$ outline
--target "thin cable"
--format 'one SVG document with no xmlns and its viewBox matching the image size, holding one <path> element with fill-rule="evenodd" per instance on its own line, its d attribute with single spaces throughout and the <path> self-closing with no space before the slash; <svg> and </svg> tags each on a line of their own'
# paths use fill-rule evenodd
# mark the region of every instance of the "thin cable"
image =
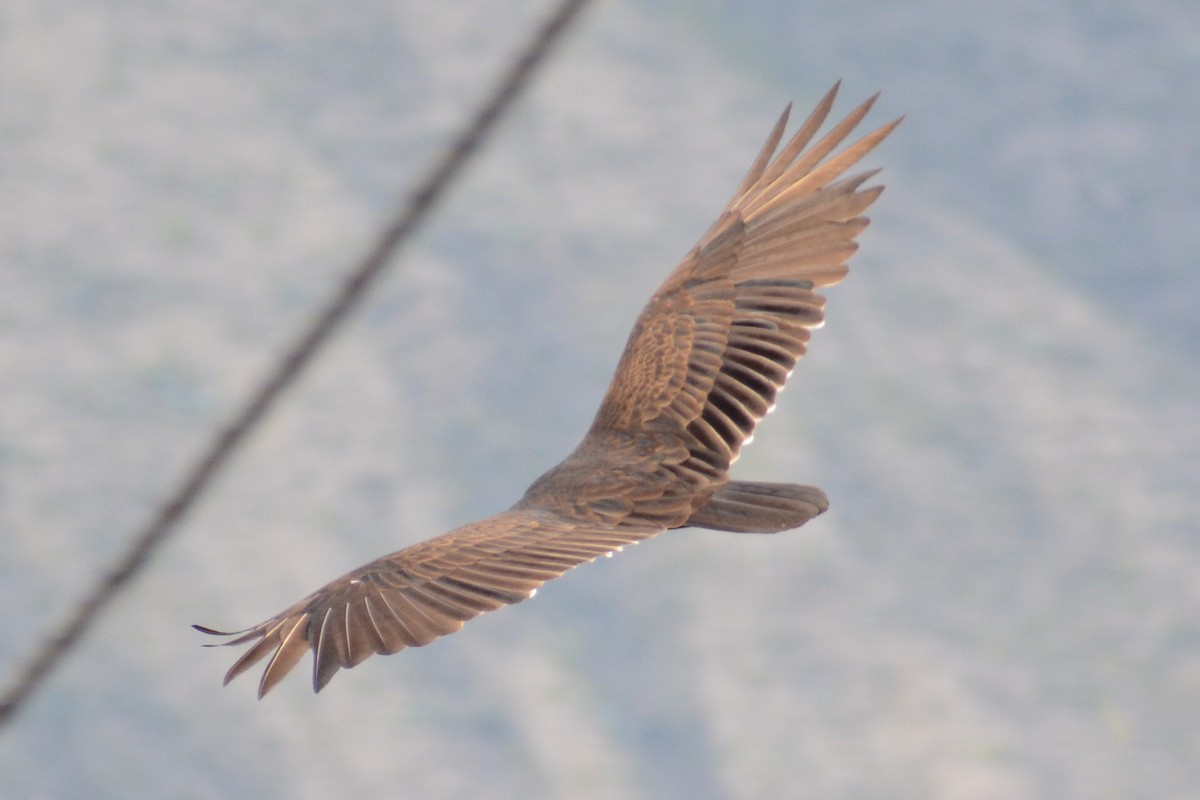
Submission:
<svg viewBox="0 0 1200 800">
<path fill-rule="evenodd" d="M 385 231 L 373 249 L 355 267 L 331 301 L 315 318 L 233 420 L 216 437 L 202 457 L 134 539 L 124 557 L 103 576 L 56 633 L 50 637 L 0 702 L 0 729 L 7 725 L 62 659 L 75 647 L 113 597 L 145 566 L 154 549 L 164 541 L 255 427 L 266 417 L 281 394 L 288 389 L 372 287 L 400 245 L 410 237 L 509 107 L 589 0 L 566 0 L 554 11 L 508 71 L 484 106 Z"/>
</svg>

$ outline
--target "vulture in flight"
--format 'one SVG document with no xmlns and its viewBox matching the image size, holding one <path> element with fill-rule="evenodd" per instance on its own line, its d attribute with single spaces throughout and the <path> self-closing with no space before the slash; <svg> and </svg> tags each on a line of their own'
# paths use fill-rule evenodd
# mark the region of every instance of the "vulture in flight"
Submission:
<svg viewBox="0 0 1200 800">
<path fill-rule="evenodd" d="M 264 696 L 311 650 L 314 692 L 322 689 L 340 668 L 353 668 L 374 653 L 389 654 L 459 631 L 467 619 L 531 597 L 539 586 L 576 566 L 671 529 L 691 526 L 733 532 L 773 533 L 798 527 L 827 509 L 826 495 L 815 486 L 729 480 L 728 471 L 805 352 L 811 331 L 823 325 L 825 298 L 815 291 L 840 282 L 868 219 L 862 214 L 882 192 L 882 186 L 863 187 L 875 171 L 841 176 L 884 139 L 901 120 L 884 125 L 835 153 L 875 102 L 869 98 L 809 147 L 834 103 L 836 84 L 777 154 L 791 106 L 785 110 L 726 208 L 650 299 L 637 320 L 596 417 L 581 443 L 566 459 L 537 479 L 511 509 L 382 557 L 336 579 L 265 622 L 233 634 L 195 626 L 206 633 L 236 637 L 224 644 L 250 646 L 224 676 L 227 683 L 266 657 L 257 695 Z"/>
</svg>

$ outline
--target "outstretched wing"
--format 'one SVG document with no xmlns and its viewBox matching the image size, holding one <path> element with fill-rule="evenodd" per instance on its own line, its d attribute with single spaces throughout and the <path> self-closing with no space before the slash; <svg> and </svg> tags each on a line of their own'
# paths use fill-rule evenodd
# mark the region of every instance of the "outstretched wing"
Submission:
<svg viewBox="0 0 1200 800">
<path fill-rule="evenodd" d="M 411 646 L 421 646 L 460 629 L 466 621 L 486 612 L 530 598 L 538 587 L 579 564 L 593 560 L 660 532 L 662 527 L 631 525 L 609 526 L 570 521 L 549 512 L 534 510 L 512 510 L 471 524 L 374 561 L 335 580 L 274 617 L 240 633 L 226 645 L 255 644 L 235 662 L 225 676 L 225 684 L 270 655 L 257 690 L 260 698 L 286 676 L 308 650 L 313 651 L 313 689 L 319 692 L 340 668 L 351 668 L 373 654 L 390 654 Z M 203 632 L 219 635 L 236 635 L 197 626 Z"/>
<path fill-rule="evenodd" d="M 871 108 L 875 96 L 860 105 L 811 147 L 804 150 L 827 118 L 838 90 L 836 84 L 774 159 L 789 115 L 783 114 L 749 172 L 722 214 L 662 285 L 640 314 L 588 437 L 595 440 L 654 434 L 658 444 L 670 440 L 686 448 L 689 457 L 676 474 L 693 482 L 720 481 L 757 423 L 771 408 L 799 358 L 804 355 L 811 330 L 823 324 L 825 299 L 813 290 L 840 282 L 847 272 L 846 261 L 857 248 L 855 238 L 869 222 L 861 213 L 880 195 L 882 187 L 861 188 L 873 172 L 842 178 L 843 174 L 888 135 L 901 120 L 883 126 L 831 156 Z M 590 452 L 592 469 L 603 468 L 599 449 L 586 438 L 578 453 Z"/>
</svg>

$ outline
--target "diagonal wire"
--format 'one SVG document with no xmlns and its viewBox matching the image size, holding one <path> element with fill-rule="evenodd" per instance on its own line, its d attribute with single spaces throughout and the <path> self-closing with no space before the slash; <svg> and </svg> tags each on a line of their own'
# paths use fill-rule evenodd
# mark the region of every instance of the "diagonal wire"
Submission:
<svg viewBox="0 0 1200 800">
<path fill-rule="evenodd" d="M 192 469 L 165 500 L 134 538 L 125 555 L 99 580 L 60 628 L 53 632 L 9 690 L 0 699 L 0 729 L 10 723 L 20 709 L 94 623 L 110 601 L 147 563 L 154 549 L 166 539 L 251 432 L 266 417 L 282 393 L 291 386 L 321 348 L 366 295 L 398 249 L 415 231 L 502 115 L 506 112 L 588 0 L 564 0 L 545 22 L 499 82 L 489 99 L 387 228 L 371 251 L 360 261 L 325 308 L 314 319 L 227 427 L 220 431 Z"/>
</svg>

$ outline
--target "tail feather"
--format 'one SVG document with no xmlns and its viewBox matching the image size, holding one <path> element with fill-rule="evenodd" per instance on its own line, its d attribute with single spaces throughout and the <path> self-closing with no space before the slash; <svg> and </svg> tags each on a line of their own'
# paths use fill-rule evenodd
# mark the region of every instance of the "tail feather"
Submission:
<svg viewBox="0 0 1200 800">
<path fill-rule="evenodd" d="M 828 509 L 828 499 L 819 487 L 792 484 L 734 481 L 724 485 L 713 494 L 708 503 L 693 512 L 685 525 L 724 531 L 755 533 L 774 533 L 798 527 Z"/>
</svg>

